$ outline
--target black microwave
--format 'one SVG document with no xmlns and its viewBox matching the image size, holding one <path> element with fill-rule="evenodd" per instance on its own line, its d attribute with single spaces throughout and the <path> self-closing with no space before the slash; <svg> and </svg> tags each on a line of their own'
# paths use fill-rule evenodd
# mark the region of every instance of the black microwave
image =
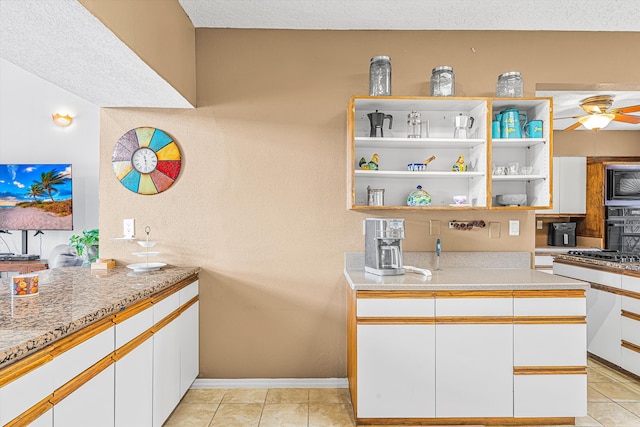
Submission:
<svg viewBox="0 0 640 427">
<path fill-rule="evenodd" d="M 606 190 L 605 199 L 605 205 L 610 206 L 640 206 L 640 164 L 611 164 L 606 166 L 605 185 Z"/>
</svg>

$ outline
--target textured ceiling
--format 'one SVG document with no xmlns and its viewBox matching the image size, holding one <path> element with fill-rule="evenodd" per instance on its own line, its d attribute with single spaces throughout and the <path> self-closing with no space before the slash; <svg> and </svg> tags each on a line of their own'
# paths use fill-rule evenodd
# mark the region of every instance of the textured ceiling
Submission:
<svg viewBox="0 0 640 427">
<path fill-rule="evenodd" d="M 196 27 L 312 29 L 471 30 L 550 30 L 573 31 L 640 31 L 640 8 L 637 0 L 522 0 L 508 5 L 502 0 L 458 0 L 454 1 L 416 0 L 178 0 Z M 191 108 L 187 100 L 145 63 L 76 0 L 0 0 L 0 57 L 101 107 L 136 107 Z"/>
<path fill-rule="evenodd" d="M 214 0 L 178 0 L 196 27 L 230 28 L 317 29 L 354 30 L 378 29 L 401 30 L 550 30 L 573 31 L 640 31 L 640 8 L 637 0 L 520 0 L 507 3 L 503 0 Z"/>
</svg>

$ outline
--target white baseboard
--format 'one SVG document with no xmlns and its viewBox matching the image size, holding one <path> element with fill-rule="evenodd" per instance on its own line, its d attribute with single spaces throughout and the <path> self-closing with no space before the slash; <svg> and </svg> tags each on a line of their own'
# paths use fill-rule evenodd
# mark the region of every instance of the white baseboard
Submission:
<svg viewBox="0 0 640 427">
<path fill-rule="evenodd" d="M 197 378 L 193 383 L 190 388 L 194 389 L 211 388 L 348 388 L 348 380 L 345 378 L 266 378 L 244 379 L 215 379 Z"/>
</svg>

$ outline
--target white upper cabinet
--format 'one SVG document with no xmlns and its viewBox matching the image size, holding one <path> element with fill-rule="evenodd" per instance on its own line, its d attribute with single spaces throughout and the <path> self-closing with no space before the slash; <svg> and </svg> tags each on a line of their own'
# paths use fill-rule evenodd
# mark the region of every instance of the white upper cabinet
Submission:
<svg viewBox="0 0 640 427">
<path fill-rule="evenodd" d="M 348 188 L 348 209 L 487 209 L 491 208 L 510 209 L 514 207 L 499 205 L 494 198 L 499 194 L 526 194 L 526 205 L 515 208 L 522 209 L 550 206 L 551 146 L 550 124 L 551 98 L 509 99 L 438 97 L 380 97 L 358 96 L 351 99 L 348 111 L 348 148 L 347 152 Z M 544 133 L 542 138 L 491 139 L 491 126 L 496 114 L 508 108 L 516 108 L 531 120 L 543 120 Z M 430 195 L 431 204 L 427 206 L 407 206 L 407 197 L 419 186 Z M 516 163 L 521 167 L 531 166 L 533 170 L 510 175 L 492 176 L 493 165 L 508 166 Z M 384 190 L 384 206 L 368 206 L 368 189 Z M 455 138 L 456 119 L 459 123 L 461 114 L 470 125 L 464 129 L 466 138 Z M 422 123 L 420 134 L 413 132 L 409 122 L 411 112 L 417 112 Z M 371 113 L 380 113 L 382 128 L 373 131 Z M 430 159 L 422 171 L 408 165 L 424 163 Z M 454 204 L 454 196 L 464 196 L 466 202 Z M 455 170 L 460 158 L 464 161 L 463 171 Z M 376 160 L 377 169 L 367 167 L 372 160 Z"/>
<path fill-rule="evenodd" d="M 535 213 L 542 214 L 586 214 L 586 157 L 553 157 L 553 189 L 552 194 L 553 208 L 548 210 L 540 210 Z"/>
</svg>

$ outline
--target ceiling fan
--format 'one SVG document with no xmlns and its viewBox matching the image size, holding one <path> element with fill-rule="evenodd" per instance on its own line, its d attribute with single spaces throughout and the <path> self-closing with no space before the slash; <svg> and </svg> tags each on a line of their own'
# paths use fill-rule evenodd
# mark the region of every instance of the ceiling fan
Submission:
<svg viewBox="0 0 640 427">
<path fill-rule="evenodd" d="M 605 127 L 612 121 L 626 122 L 632 124 L 640 124 L 640 116 L 626 114 L 629 113 L 640 112 L 640 105 L 628 106 L 626 107 L 610 109 L 613 103 L 613 97 L 610 95 L 599 95 L 587 98 L 581 101 L 580 106 L 586 113 L 586 115 L 557 118 L 558 119 L 565 119 L 572 118 L 577 119 L 576 123 L 563 130 L 566 131 L 571 131 L 583 126 L 588 129 L 596 131 Z"/>
</svg>

